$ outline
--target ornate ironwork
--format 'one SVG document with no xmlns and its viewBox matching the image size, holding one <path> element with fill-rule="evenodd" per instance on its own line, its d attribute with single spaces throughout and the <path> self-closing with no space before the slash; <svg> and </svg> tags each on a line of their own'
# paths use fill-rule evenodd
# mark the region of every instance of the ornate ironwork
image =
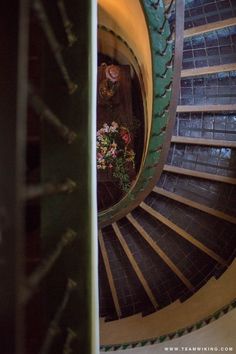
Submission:
<svg viewBox="0 0 236 354">
<path fill-rule="evenodd" d="M 63 55 L 62 57 L 61 51 L 61 47 L 56 38 L 55 34 L 48 18 L 47 14 L 41 1 L 39 0 L 34 0 L 32 3 L 33 8 L 35 11 L 39 21 L 47 39 L 53 53 L 56 61 L 58 65 L 64 80 L 65 81 L 68 88 L 69 93 L 72 94 L 77 90 L 78 86 L 77 84 L 72 81 L 69 75 L 68 70 L 64 62 Z"/>
<path fill-rule="evenodd" d="M 36 113 L 40 116 L 41 120 L 44 120 L 50 124 L 59 134 L 62 138 L 66 140 L 69 144 L 73 143 L 76 139 L 77 138 L 77 134 L 72 130 L 62 123 L 60 119 L 56 116 L 56 114 L 52 112 L 49 108 L 38 95 L 35 94 L 34 90 L 30 84 L 28 88 L 28 89 L 30 101 L 31 106 L 32 106 Z"/>
<path fill-rule="evenodd" d="M 30 298 L 41 281 L 48 273 L 53 266 L 65 247 L 71 243 L 72 243 L 75 238 L 77 234 L 74 230 L 70 229 L 68 229 L 62 236 L 61 240 L 59 242 L 56 246 L 55 249 L 51 255 L 46 259 L 42 261 L 42 262 L 37 269 L 33 272 L 25 283 L 22 289 L 21 288 L 20 300 L 22 304 L 26 303 L 29 298 Z M 68 280 L 68 287 L 74 288 L 73 287 L 74 285 L 72 280 Z"/>
<path fill-rule="evenodd" d="M 63 354 L 72 354 L 72 350 L 71 345 L 74 340 L 77 336 L 77 332 L 76 334 L 71 328 L 67 328 L 67 336 L 63 350 Z"/>
<path fill-rule="evenodd" d="M 63 24 L 67 37 L 69 47 L 70 47 L 78 40 L 77 36 L 73 33 L 72 29 L 73 25 L 71 21 L 70 21 L 66 11 L 65 5 L 63 0 L 58 0 L 57 5 L 58 3 L 59 12 L 60 12 Z"/>
<path fill-rule="evenodd" d="M 77 283 L 71 279 L 68 279 L 67 287 L 62 301 L 60 306 L 59 306 L 53 319 L 48 329 L 45 340 L 43 344 L 41 349 L 40 354 L 48 354 L 50 351 L 51 346 L 55 337 L 60 333 L 60 320 L 67 305 L 70 298 L 70 296 L 73 290 L 77 287 Z"/>
<path fill-rule="evenodd" d="M 48 183 L 36 185 L 28 186 L 26 189 L 25 195 L 25 199 L 33 199 L 55 194 L 64 193 L 72 193 L 77 187 L 77 183 L 74 181 L 68 178 L 65 182 L 54 184 L 56 183 Z"/>
</svg>

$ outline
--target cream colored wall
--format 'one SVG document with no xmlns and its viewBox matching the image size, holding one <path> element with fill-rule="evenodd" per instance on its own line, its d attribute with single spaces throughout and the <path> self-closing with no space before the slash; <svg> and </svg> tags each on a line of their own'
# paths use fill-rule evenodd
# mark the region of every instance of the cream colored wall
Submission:
<svg viewBox="0 0 236 354">
<path fill-rule="evenodd" d="M 109 56 L 116 59 L 120 64 L 125 65 L 129 64 L 131 63 L 135 68 L 138 75 L 139 73 L 139 68 L 136 62 L 134 57 L 129 49 L 122 41 L 117 39 L 117 38 L 114 34 L 103 29 L 99 28 L 98 31 L 98 47 L 100 52 Z"/>
<path fill-rule="evenodd" d="M 150 48 L 148 30 L 142 8 L 139 0 L 98 0 L 98 21 L 99 25 L 103 25 L 113 30 L 117 34 L 121 36 L 128 44 L 129 46 L 134 52 L 138 60 L 141 70 L 144 82 L 144 92 L 147 102 L 148 131 L 150 129 L 153 98 L 152 69 L 151 52 Z M 114 52 L 117 45 L 120 46 L 118 40 L 114 45 Z M 102 38 L 99 38 L 99 45 L 101 45 Z"/>
<path fill-rule="evenodd" d="M 236 327 L 236 310 L 229 311 L 230 312 L 214 322 L 190 334 L 188 334 L 176 339 L 162 343 L 138 348 L 123 350 L 119 350 L 109 353 L 124 354 L 162 354 L 170 352 L 176 352 L 178 351 L 172 351 L 168 348 L 178 348 L 179 352 L 184 352 L 188 354 L 193 352 L 193 348 L 199 347 L 201 349 L 194 351 L 198 353 L 215 352 L 223 352 L 236 353 L 236 337 L 235 333 Z M 203 348 L 210 348 L 210 350 L 206 350 Z M 215 348 L 213 352 L 211 348 Z"/>
<path fill-rule="evenodd" d="M 100 338 L 101 344 L 114 344 L 123 343 L 158 337 L 165 334 L 173 332 L 181 328 L 194 324 L 212 314 L 236 298 L 236 261 L 234 261 L 226 272 L 217 280 L 214 278 L 210 279 L 208 283 L 190 298 L 186 301 L 182 303 L 176 302 L 165 308 L 148 316 L 144 317 L 137 315 L 129 317 L 116 321 L 108 322 L 100 321 Z"/>
</svg>

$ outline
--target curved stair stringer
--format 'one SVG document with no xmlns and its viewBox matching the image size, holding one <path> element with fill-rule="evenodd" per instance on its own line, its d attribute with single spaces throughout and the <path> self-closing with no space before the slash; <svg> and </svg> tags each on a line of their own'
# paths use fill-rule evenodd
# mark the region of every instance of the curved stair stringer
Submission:
<svg viewBox="0 0 236 354">
<path fill-rule="evenodd" d="M 174 60 L 173 81 L 170 90 L 170 79 L 172 75 L 172 45 L 171 34 L 168 22 L 168 15 L 165 11 L 162 1 L 158 2 L 158 6 L 154 3 L 146 0 L 141 2 L 147 21 L 151 45 L 152 57 L 153 102 L 152 103 L 152 119 L 150 131 L 146 143 L 146 152 L 136 181 L 126 196 L 119 202 L 110 208 L 99 213 L 99 226 L 103 227 L 123 217 L 140 203 L 150 192 L 160 177 L 166 158 L 170 142 L 179 94 L 181 65 L 182 61 L 183 31 L 183 21 L 177 21 L 175 30 L 178 35 L 176 35 Z M 176 10 L 180 18 L 183 18 L 184 8 L 184 1 L 180 0 L 177 5 Z"/>
<path fill-rule="evenodd" d="M 114 345 L 130 344 L 145 341 L 152 340 L 158 337 L 164 336 L 178 332 L 182 332 L 184 329 L 189 328 L 209 317 L 220 309 L 225 307 L 225 304 L 229 304 L 235 300 L 236 285 L 234 281 L 236 274 L 236 261 L 234 261 L 225 273 L 217 280 L 213 277 L 209 280 L 207 284 L 203 287 L 189 299 L 182 303 L 177 301 L 159 311 L 144 317 L 139 314 L 111 322 L 105 322 L 104 319 L 100 319 L 100 332 L 101 348 L 104 349 Z M 227 287 L 227 293 L 225 290 Z"/>
</svg>

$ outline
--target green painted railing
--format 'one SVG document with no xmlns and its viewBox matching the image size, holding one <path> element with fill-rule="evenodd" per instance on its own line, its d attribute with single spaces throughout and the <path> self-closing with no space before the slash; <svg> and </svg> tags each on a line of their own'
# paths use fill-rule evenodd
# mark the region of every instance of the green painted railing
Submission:
<svg viewBox="0 0 236 354">
<path fill-rule="evenodd" d="M 171 33 L 168 18 L 163 1 L 142 0 L 141 2 L 146 19 L 147 26 L 149 30 L 149 34 L 152 58 L 153 93 L 152 116 L 152 123 L 149 136 L 147 152 L 142 166 L 140 172 L 134 185 L 121 201 L 113 206 L 99 213 L 99 226 L 102 227 L 124 216 L 139 204 L 151 190 L 156 182 L 160 177 L 170 142 L 172 127 L 171 119 L 175 117 L 178 93 L 178 89 L 182 59 L 181 50 L 183 43 L 183 20 L 180 24 L 176 24 L 178 33 L 176 37 L 178 53 L 175 58 L 174 76 L 173 73 L 173 43 L 172 39 L 173 33 Z M 178 2 L 178 16 L 184 16 L 184 4 L 182 0 Z M 174 89 L 174 96 L 171 95 Z"/>
</svg>

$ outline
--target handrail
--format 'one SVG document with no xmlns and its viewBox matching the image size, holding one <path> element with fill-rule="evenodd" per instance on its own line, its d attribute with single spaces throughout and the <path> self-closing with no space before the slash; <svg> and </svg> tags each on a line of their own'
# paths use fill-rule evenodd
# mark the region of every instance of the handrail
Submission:
<svg viewBox="0 0 236 354">
<path fill-rule="evenodd" d="M 135 184 L 124 198 L 119 202 L 110 208 L 104 211 L 99 213 L 99 226 L 103 227 L 123 217 L 129 212 L 139 205 L 151 191 L 160 177 L 166 160 L 171 140 L 172 131 L 174 126 L 180 88 L 180 81 L 182 64 L 183 48 L 184 20 L 184 0 L 180 0 L 176 2 L 176 15 L 174 65 L 172 88 L 170 91 L 172 76 L 172 70 L 170 65 L 172 60 L 172 46 L 171 39 L 172 35 L 169 31 L 169 25 L 167 19 L 168 15 L 163 10 L 163 4 L 160 0 L 157 8 L 153 2 L 144 0 L 143 5 L 145 11 L 150 32 L 150 37 L 152 48 L 154 91 L 153 108 L 153 119 L 150 139 L 145 162 Z M 163 57 L 164 59 L 166 54 L 168 61 L 163 61 Z"/>
</svg>

